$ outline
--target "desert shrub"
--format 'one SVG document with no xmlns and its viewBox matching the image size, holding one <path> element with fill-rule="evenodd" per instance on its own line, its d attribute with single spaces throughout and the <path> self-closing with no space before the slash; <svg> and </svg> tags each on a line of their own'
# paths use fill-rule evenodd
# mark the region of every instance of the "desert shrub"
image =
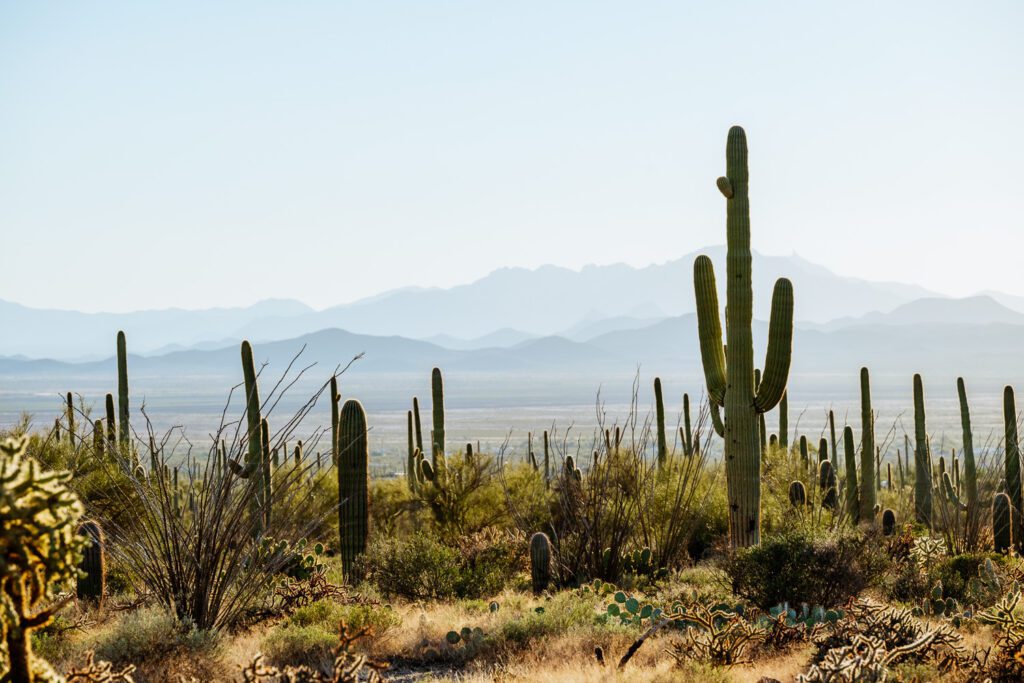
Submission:
<svg viewBox="0 0 1024 683">
<path fill-rule="evenodd" d="M 387 607 L 371 605 L 341 605 L 334 602 L 320 601 L 298 609 L 294 614 L 272 629 L 264 640 L 263 649 L 272 663 L 283 665 L 306 665 L 318 668 L 333 659 L 333 652 L 338 643 L 338 624 L 343 621 L 354 633 L 367 629 L 377 637 L 402 623 L 395 611 Z"/>
<path fill-rule="evenodd" d="M 805 602 L 811 605 L 834 606 L 859 593 L 881 574 L 887 562 L 877 539 L 854 530 L 843 530 L 819 534 L 800 527 L 782 533 L 763 537 L 761 545 L 736 551 L 726 559 L 723 566 L 731 580 L 733 592 L 765 609 L 783 602 L 794 604 Z"/>
<path fill-rule="evenodd" d="M 517 515 L 515 519 L 509 518 L 508 526 L 523 530 L 537 531 L 549 528 L 551 522 L 553 495 L 545 483 L 542 471 L 534 470 L 531 465 L 524 463 L 506 464 L 502 471 L 501 484 L 504 490 L 501 505 Z M 507 496 L 508 501 L 503 497 Z"/>
<path fill-rule="evenodd" d="M 393 535 L 400 531 L 404 533 L 409 532 L 408 525 L 402 525 L 403 519 L 415 513 L 416 500 L 413 493 L 409 490 L 408 483 L 403 479 L 387 479 L 383 480 L 372 480 L 370 484 L 370 499 L 373 503 L 370 507 L 371 524 L 374 534 L 387 535 Z M 335 480 L 335 490 L 338 485 Z"/>
<path fill-rule="evenodd" d="M 942 583 L 944 598 L 953 598 L 962 603 L 972 602 L 978 599 L 977 591 L 973 592 L 968 589 L 968 583 L 979 575 L 979 568 L 984 565 L 986 559 L 992 559 L 995 567 L 1002 560 L 1002 556 L 994 553 L 968 553 L 945 558 L 934 564 L 928 573 L 929 583 L 933 586 L 937 581 Z M 986 607 L 995 602 L 995 598 L 1001 596 L 993 595 L 991 601 L 987 604 L 981 605 Z"/>
<path fill-rule="evenodd" d="M 200 631 L 178 621 L 172 612 L 162 607 L 156 606 L 138 609 L 127 613 L 109 628 L 98 631 L 87 639 L 86 645 L 95 652 L 97 657 L 117 664 L 136 663 L 146 660 L 156 661 L 179 653 L 193 654 L 215 654 L 221 644 L 213 631 Z"/>
<path fill-rule="evenodd" d="M 487 597 L 500 592 L 513 578 L 524 563 L 525 542 L 514 533 L 491 529 L 466 536 L 453 548 L 429 534 L 421 533 L 405 537 L 380 537 L 373 539 L 363 561 L 370 579 L 384 595 L 402 597 L 413 600 Z"/>
<path fill-rule="evenodd" d="M 515 648 L 527 647 L 533 641 L 546 639 L 552 636 L 601 628 L 616 628 L 612 626 L 601 626 L 595 613 L 595 605 L 596 597 L 588 599 L 575 592 L 561 592 L 543 604 L 542 608 L 525 608 L 521 614 L 502 623 L 496 635 L 496 643 L 504 642 Z"/>
<path fill-rule="evenodd" d="M 412 600 L 447 599 L 455 596 L 457 576 L 459 569 L 459 555 L 456 550 L 447 546 L 429 534 L 419 533 L 406 538 L 392 537 L 376 537 L 372 539 L 363 560 L 366 574 L 384 595 L 401 597 Z"/>
</svg>

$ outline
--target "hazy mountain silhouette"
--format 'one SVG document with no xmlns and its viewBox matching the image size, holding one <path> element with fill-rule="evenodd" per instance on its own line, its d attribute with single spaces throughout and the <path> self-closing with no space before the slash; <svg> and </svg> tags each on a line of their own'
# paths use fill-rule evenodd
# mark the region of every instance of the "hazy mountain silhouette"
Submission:
<svg viewBox="0 0 1024 683">
<path fill-rule="evenodd" d="M 6 332 L 0 338 L 0 355 L 24 354 L 33 358 L 84 359 L 102 357 L 109 353 L 117 329 L 125 329 L 132 351 L 141 354 L 200 346 L 206 349 L 248 338 L 257 343 L 285 339 L 336 327 L 370 335 L 398 335 L 418 339 L 432 339 L 465 349 L 512 345 L 527 338 L 561 334 L 580 341 L 619 327 L 634 327 L 644 321 L 693 312 L 692 264 L 697 253 L 706 253 L 714 260 L 720 282 L 725 276 L 725 248 L 718 245 L 667 262 L 640 268 L 619 264 L 585 267 L 579 271 L 547 265 L 536 269 L 510 268 L 498 270 L 472 283 L 450 288 L 406 288 L 382 293 L 364 300 L 316 311 L 294 300 L 267 300 L 248 307 L 195 310 L 168 309 L 118 314 L 35 309 L 0 301 L 0 324 Z M 841 277 L 798 256 L 766 256 L 754 253 L 755 316 L 767 317 L 774 280 L 784 274 L 793 281 L 796 293 L 796 320 L 823 323 L 841 317 L 858 317 L 874 311 L 887 312 L 916 299 L 936 295 L 917 286 Z M 502 330 L 518 331 L 520 339 Z M 474 340 L 466 345 L 452 339 Z"/>
</svg>

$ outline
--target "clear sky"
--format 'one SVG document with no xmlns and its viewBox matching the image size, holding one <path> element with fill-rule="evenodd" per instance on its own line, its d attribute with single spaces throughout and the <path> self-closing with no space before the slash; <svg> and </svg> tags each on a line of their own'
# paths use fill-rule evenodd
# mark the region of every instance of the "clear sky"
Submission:
<svg viewBox="0 0 1024 683">
<path fill-rule="evenodd" d="M 745 125 L 750 142 L 754 247 L 769 254 L 797 253 L 845 275 L 913 282 L 957 296 L 991 288 L 1024 295 L 1022 195 L 1024 183 L 1024 2 L 1001 2 L 518 2 L 183 2 L 74 3 L 0 1 L 0 297 L 29 305 L 97 310 L 247 304 L 266 297 L 295 297 L 319 308 L 406 285 L 445 286 L 470 281 L 498 267 L 661 262 L 724 239 L 724 203 L 713 182 L 724 170 L 725 134 L 732 123 Z"/>
</svg>

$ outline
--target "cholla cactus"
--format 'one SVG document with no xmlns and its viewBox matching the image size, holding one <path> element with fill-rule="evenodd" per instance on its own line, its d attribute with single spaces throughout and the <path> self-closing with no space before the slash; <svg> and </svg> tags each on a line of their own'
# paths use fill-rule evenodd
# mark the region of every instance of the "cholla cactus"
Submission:
<svg viewBox="0 0 1024 683">
<path fill-rule="evenodd" d="M 77 522 L 84 510 L 78 499 L 65 485 L 71 475 L 65 472 L 41 472 L 38 463 L 25 456 L 26 438 L 10 440 L 0 443 L 0 571 L 2 611 L 0 624 L 7 650 L 7 670 L 2 680 L 32 682 L 47 679 L 54 675 L 44 660 L 32 657 L 31 633 L 47 625 L 63 603 L 43 605 L 51 600 L 57 587 L 68 584 L 77 577 L 77 565 L 81 558 L 84 540 L 76 535 Z"/>
</svg>

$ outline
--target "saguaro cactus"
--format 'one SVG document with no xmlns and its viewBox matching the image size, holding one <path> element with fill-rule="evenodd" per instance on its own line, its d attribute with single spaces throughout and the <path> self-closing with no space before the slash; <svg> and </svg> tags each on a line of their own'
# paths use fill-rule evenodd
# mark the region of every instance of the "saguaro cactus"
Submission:
<svg viewBox="0 0 1024 683">
<path fill-rule="evenodd" d="M 118 452 L 117 447 L 117 434 L 114 399 L 112 394 L 108 393 L 105 398 L 106 422 L 107 450 L 112 455 Z"/>
<path fill-rule="evenodd" d="M 788 391 L 785 391 L 783 394 L 779 404 L 779 423 L 778 442 L 779 446 L 787 455 L 789 451 L 788 430 Z"/>
<path fill-rule="evenodd" d="M 1024 545 L 1024 527 L 1021 520 L 1021 512 L 1024 508 L 1024 496 L 1022 496 L 1022 487 L 1020 463 L 1020 455 L 1014 392 L 1011 386 L 1006 386 L 1004 390 L 1004 421 L 1005 441 L 1004 439 L 1006 491 L 1014 511 L 1013 524 L 1012 530 L 1014 542 L 1019 551 Z"/>
<path fill-rule="evenodd" d="M 410 409 L 407 413 L 407 455 L 406 472 L 409 489 L 414 492 L 416 491 L 418 477 L 417 476 L 416 450 L 414 436 L 413 413 Z"/>
<path fill-rule="evenodd" d="M 366 415 L 359 401 L 347 400 L 342 408 L 339 435 L 339 458 L 338 462 L 340 550 L 344 577 L 351 582 L 354 576 L 354 563 L 357 557 L 366 551 L 369 519 L 368 476 L 368 460 L 369 456 Z"/>
<path fill-rule="evenodd" d="M 922 378 L 919 374 L 915 374 L 913 382 L 915 425 L 915 515 L 918 522 L 930 528 L 932 523 L 932 485 L 931 464 L 929 452 Z"/>
<path fill-rule="evenodd" d="M 866 367 L 862 367 L 860 373 L 862 431 L 861 436 L 860 497 L 860 518 L 871 520 L 876 502 L 876 493 L 875 478 L 876 472 L 874 426 L 874 417 L 871 403 L 869 371 Z"/>
<path fill-rule="evenodd" d="M 788 492 L 790 502 L 793 507 L 803 507 L 806 503 L 806 489 L 802 481 L 795 480 L 790 483 Z"/>
<path fill-rule="evenodd" d="M 819 485 L 822 497 L 822 507 L 835 511 L 838 506 L 837 478 L 835 469 L 831 460 L 822 460 L 819 465 Z"/>
<path fill-rule="evenodd" d="M 444 470 L 445 462 L 445 430 L 444 407 L 444 395 L 442 374 L 440 369 L 436 367 L 432 369 L 432 416 L 433 420 L 432 443 L 433 464 L 435 472 L 439 475 Z"/>
<path fill-rule="evenodd" d="M 265 532 L 270 515 L 270 511 L 269 430 L 261 415 L 261 406 L 252 349 L 248 340 L 241 343 L 241 355 L 246 399 L 247 449 L 244 466 L 229 460 L 229 466 L 234 474 L 245 479 L 251 479 L 250 515 L 254 535 L 258 536 Z"/>
<path fill-rule="evenodd" d="M 692 429 L 690 405 L 690 401 L 688 393 L 684 393 L 683 398 L 683 425 L 681 435 L 684 455 L 688 457 L 698 453 L 700 448 L 699 439 L 699 434 L 695 443 Z"/>
<path fill-rule="evenodd" d="M 856 455 L 856 450 L 853 432 L 851 426 L 846 426 L 843 431 L 843 438 L 845 455 L 846 489 L 846 505 L 847 513 L 852 524 L 857 524 L 860 518 L 860 506 L 858 498 L 859 494 Z"/>
<path fill-rule="evenodd" d="M 768 350 L 762 380 L 755 391 L 752 330 L 752 294 L 747 149 L 743 128 L 733 127 L 729 132 L 726 152 L 727 175 L 718 179 L 717 186 L 727 200 L 727 292 L 726 321 L 727 345 L 723 345 L 718 299 L 712 262 L 706 255 L 698 257 L 693 266 L 701 352 L 710 402 L 724 408 L 724 456 L 726 465 L 731 544 L 735 547 L 757 545 L 760 539 L 760 485 L 761 459 L 758 417 L 776 406 L 786 390 L 792 350 L 793 293 L 789 279 L 779 279 L 775 284 L 769 328 Z"/>
<path fill-rule="evenodd" d="M 1014 518 L 1020 516 L 1014 513 L 1009 497 L 1004 493 L 998 493 L 993 497 L 992 512 L 992 523 L 995 551 L 1002 553 L 1008 552 L 1014 545 L 1016 540 L 1013 535 L 1013 531 L 1015 524 Z"/>
<path fill-rule="evenodd" d="M 414 396 L 413 399 L 413 413 L 416 448 L 421 454 L 425 452 L 423 445 L 422 430 L 418 398 Z"/>
<path fill-rule="evenodd" d="M 551 545 L 548 536 L 542 532 L 537 532 L 531 537 L 530 544 L 531 574 L 533 592 L 538 595 L 548 588 L 551 576 Z"/>
<path fill-rule="evenodd" d="M 123 331 L 119 331 L 117 335 L 117 358 L 118 392 L 119 442 L 123 457 L 129 457 L 130 437 L 129 410 L 129 396 L 127 366 L 126 338 Z"/>
<path fill-rule="evenodd" d="M 75 417 L 74 404 L 72 392 L 67 392 L 66 397 L 66 412 L 67 426 L 69 443 L 73 448 L 75 444 L 76 429 L 75 428 Z"/>
<path fill-rule="evenodd" d="M 883 535 L 890 536 L 894 534 L 897 521 L 895 511 L 887 507 L 882 514 L 882 521 Z"/>
<path fill-rule="evenodd" d="M 656 414 L 657 444 L 657 462 L 660 467 L 664 467 L 668 457 L 668 449 L 665 422 L 665 415 L 661 379 L 655 376 L 654 383 L 655 404 Z"/>
<path fill-rule="evenodd" d="M 78 535 L 87 541 L 81 560 L 78 567 L 81 573 L 77 580 L 77 597 L 81 600 L 93 600 L 101 608 L 105 591 L 106 566 L 105 559 L 105 538 L 99 523 L 94 521 L 86 521 L 79 526 Z"/>
</svg>

